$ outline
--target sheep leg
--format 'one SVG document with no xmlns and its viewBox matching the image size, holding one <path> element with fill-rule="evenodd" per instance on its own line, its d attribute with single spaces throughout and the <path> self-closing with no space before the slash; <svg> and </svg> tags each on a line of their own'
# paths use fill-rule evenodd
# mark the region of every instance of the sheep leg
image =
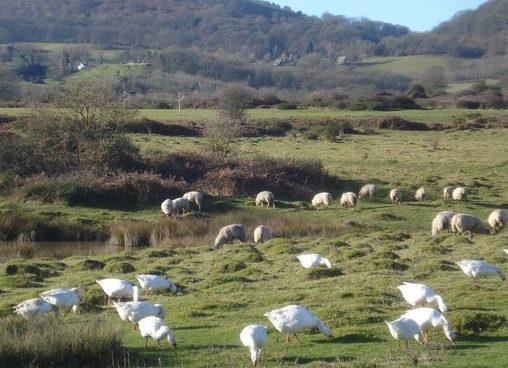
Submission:
<svg viewBox="0 0 508 368">
<path fill-rule="evenodd" d="M 148 337 L 145 337 L 145 348 L 147 348 L 148 341 Z"/>
</svg>

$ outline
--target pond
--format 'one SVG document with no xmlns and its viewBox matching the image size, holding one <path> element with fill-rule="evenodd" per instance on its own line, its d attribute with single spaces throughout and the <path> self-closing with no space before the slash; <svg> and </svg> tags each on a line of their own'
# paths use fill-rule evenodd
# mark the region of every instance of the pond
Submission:
<svg viewBox="0 0 508 368">
<path fill-rule="evenodd" d="M 41 258 L 54 258 L 61 259 L 72 256 L 90 256 L 115 254 L 125 250 L 125 248 L 111 245 L 107 242 L 101 241 L 71 242 L 63 241 L 61 242 L 0 242 L 0 262 L 4 262 L 13 258 L 30 258 L 34 259 Z"/>
</svg>

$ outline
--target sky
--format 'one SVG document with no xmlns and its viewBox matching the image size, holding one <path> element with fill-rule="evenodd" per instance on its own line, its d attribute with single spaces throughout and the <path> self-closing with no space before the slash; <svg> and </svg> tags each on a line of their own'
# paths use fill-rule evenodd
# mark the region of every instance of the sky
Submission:
<svg viewBox="0 0 508 368">
<path fill-rule="evenodd" d="M 429 31 L 442 22 L 450 19 L 459 11 L 471 9 L 475 9 L 480 5 L 488 1 L 486 0 L 268 0 L 282 6 L 288 6 L 294 11 L 301 11 L 308 15 L 320 16 L 326 12 L 335 15 L 341 15 L 352 18 L 365 17 L 375 21 L 379 21 L 406 26 L 412 30 L 420 32 Z"/>
</svg>

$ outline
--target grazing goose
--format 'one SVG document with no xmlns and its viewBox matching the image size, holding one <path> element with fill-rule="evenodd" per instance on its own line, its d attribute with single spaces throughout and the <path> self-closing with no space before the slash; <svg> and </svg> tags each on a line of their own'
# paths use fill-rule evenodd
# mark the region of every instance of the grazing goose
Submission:
<svg viewBox="0 0 508 368">
<path fill-rule="evenodd" d="M 402 318 L 411 319 L 415 321 L 419 325 L 423 338 L 423 343 L 428 345 L 428 330 L 434 327 L 443 327 L 444 334 L 452 343 L 455 338 L 455 334 L 452 332 L 450 323 L 442 313 L 435 309 L 426 307 L 410 310 L 401 316 Z M 415 338 L 418 342 L 419 340 L 415 334 Z"/>
<path fill-rule="evenodd" d="M 54 289 L 41 293 L 40 297 L 57 308 L 58 311 L 71 309 L 75 315 L 78 311 L 80 302 L 82 298 L 82 294 L 81 290 L 77 288 L 67 289 L 61 288 L 57 288 L 59 289 Z"/>
<path fill-rule="evenodd" d="M 145 338 L 145 348 L 147 347 L 148 341 L 150 337 L 156 340 L 158 348 L 160 348 L 160 340 L 166 337 L 170 344 L 176 347 L 176 340 L 172 333 L 171 328 L 165 325 L 163 319 L 154 316 L 150 316 L 142 319 L 138 322 L 139 329 L 141 336 Z"/>
<path fill-rule="evenodd" d="M 278 309 L 272 311 L 264 314 L 278 331 L 287 335 L 286 341 L 289 342 L 291 334 L 298 340 L 296 334 L 302 330 L 316 328 L 323 334 L 329 338 L 333 338 L 332 334 L 328 327 L 309 310 L 299 305 L 290 305 L 285 307 Z"/>
<path fill-rule="evenodd" d="M 448 308 L 446 304 L 441 296 L 434 293 L 433 289 L 423 284 L 413 283 L 407 282 L 403 282 L 402 285 L 396 286 L 401 292 L 404 299 L 415 308 L 416 304 L 427 302 L 428 303 L 437 302 L 441 312 L 446 312 Z"/>
<path fill-rule="evenodd" d="M 400 349 L 400 341 L 405 339 L 406 350 L 408 347 L 408 340 L 415 338 L 419 343 L 421 340 L 421 332 L 420 327 L 417 322 L 412 319 L 404 318 L 402 317 L 390 322 L 385 321 L 389 329 L 391 334 L 394 339 L 398 340 L 398 345 Z"/>
<path fill-rule="evenodd" d="M 493 275 L 497 274 L 504 282 L 505 278 L 505 274 L 501 269 L 496 266 L 492 265 L 485 261 L 479 260 L 462 260 L 456 263 L 467 276 L 472 277 L 476 285 L 479 286 L 479 277 Z"/>
<path fill-rule="evenodd" d="M 149 291 L 155 290 L 168 289 L 173 293 L 177 292 L 177 288 L 174 282 L 170 279 L 166 278 L 156 275 L 137 275 L 136 278 L 142 288 Z"/>
<path fill-rule="evenodd" d="M 301 264 L 304 268 L 318 267 L 322 265 L 325 265 L 326 267 L 331 269 L 332 267 L 331 263 L 328 259 L 323 257 L 318 254 L 303 254 L 305 255 L 301 255 L 297 256 L 297 257 Z"/>
<path fill-rule="evenodd" d="M 121 298 L 133 298 L 134 302 L 139 300 L 139 289 L 137 286 L 133 286 L 130 282 L 119 279 L 109 278 L 107 279 L 97 280 L 96 282 L 100 285 L 103 290 L 108 296 L 108 304 L 111 300 L 111 298 L 117 298 L 120 303 Z"/>
<path fill-rule="evenodd" d="M 41 298 L 34 298 L 32 299 L 26 300 L 14 307 L 14 310 L 16 314 L 20 315 L 26 319 L 38 318 L 49 312 L 54 312 L 57 317 L 58 311 L 55 306 L 49 303 Z"/>
<path fill-rule="evenodd" d="M 123 321 L 129 321 L 133 323 L 133 329 L 136 330 L 136 326 L 140 320 L 146 317 L 151 316 L 155 316 L 164 319 L 165 317 L 165 311 L 163 305 L 159 304 L 153 304 L 146 302 L 139 302 L 139 301 L 119 303 L 113 301 L 113 304 L 118 314 Z"/>
<path fill-rule="evenodd" d="M 261 350 L 266 346 L 267 342 L 267 326 L 253 324 L 246 327 L 241 331 L 240 335 L 240 339 L 243 345 L 250 349 L 251 360 L 254 367 L 260 361 L 261 355 Z"/>
</svg>

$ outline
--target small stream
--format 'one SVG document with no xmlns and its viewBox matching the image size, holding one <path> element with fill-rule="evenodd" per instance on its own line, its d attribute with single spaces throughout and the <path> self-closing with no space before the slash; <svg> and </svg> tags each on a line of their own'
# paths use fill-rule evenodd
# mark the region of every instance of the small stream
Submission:
<svg viewBox="0 0 508 368">
<path fill-rule="evenodd" d="M 76 242 L 62 241 L 60 242 L 0 242 L 0 262 L 4 262 L 13 258 L 29 258 L 33 259 L 42 258 L 52 258 L 61 259 L 73 256 L 90 256 L 115 254 L 126 250 L 122 247 L 114 246 L 104 241 L 88 241 Z"/>
</svg>

